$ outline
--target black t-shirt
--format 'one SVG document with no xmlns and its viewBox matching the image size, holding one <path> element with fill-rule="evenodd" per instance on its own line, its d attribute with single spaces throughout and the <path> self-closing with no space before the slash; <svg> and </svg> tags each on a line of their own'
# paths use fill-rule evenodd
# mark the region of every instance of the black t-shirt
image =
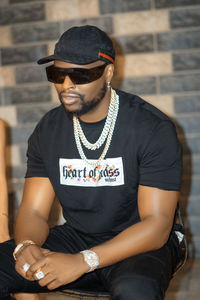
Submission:
<svg viewBox="0 0 200 300">
<path fill-rule="evenodd" d="M 140 220 L 137 205 L 138 184 L 168 190 L 179 190 L 181 181 L 181 150 L 174 126 L 167 116 L 154 107 L 137 96 L 116 90 L 120 102 L 118 115 L 111 143 L 105 158 L 100 167 L 95 168 L 81 160 L 75 142 L 73 127 L 73 122 L 62 105 L 48 112 L 39 122 L 29 140 L 28 153 L 28 164 L 26 177 L 48 177 L 63 208 L 63 214 L 68 224 L 77 230 L 87 234 L 114 235 Z M 105 120 L 95 123 L 80 123 L 89 142 L 95 142 L 101 134 Z M 100 149 L 94 151 L 83 148 L 85 154 L 88 159 L 98 159 L 106 145 L 102 145 Z"/>
</svg>

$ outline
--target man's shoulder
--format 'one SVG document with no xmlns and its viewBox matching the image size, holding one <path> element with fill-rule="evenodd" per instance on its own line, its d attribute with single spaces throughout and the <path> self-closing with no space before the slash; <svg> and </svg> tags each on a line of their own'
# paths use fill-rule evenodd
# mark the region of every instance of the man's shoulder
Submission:
<svg viewBox="0 0 200 300">
<path fill-rule="evenodd" d="M 44 114 L 44 115 L 41 120 L 47 121 L 48 120 L 56 117 L 60 117 L 58 116 L 63 112 L 63 108 L 62 105 L 60 105 L 55 107 L 54 107 Z"/>
<path fill-rule="evenodd" d="M 128 93 L 120 90 L 116 90 L 116 91 L 120 98 L 121 104 L 122 107 L 130 113 L 134 114 L 136 118 L 144 119 L 148 118 L 149 119 L 160 121 L 165 120 L 170 120 L 168 116 L 166 115 L 156 107 L 150 103 L 139 96 L 134 94 Z"/>
<path fill-rule="evenodd" d="M 56 125 L 54 124 L 61 119 L 62 119 L 63 112 L 63 108 L 62 105 L 58 105 L 60 106 L 57 106 L 53 108 L 44 114 L 43 116 L 38 123 L 39 128 L 40 127 L 49 126 L 52 124 Z"/>
</svg>

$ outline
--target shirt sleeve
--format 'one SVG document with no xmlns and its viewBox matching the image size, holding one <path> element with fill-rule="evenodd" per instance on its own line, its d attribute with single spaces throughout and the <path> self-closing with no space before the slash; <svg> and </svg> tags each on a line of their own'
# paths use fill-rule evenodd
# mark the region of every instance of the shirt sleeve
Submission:
<svg viewBox="0 0 200 300">
<path fill-rule="evenodd" d="M 41 152 L 39 140 L 39 127 L 37 126 L 34 131 L 30 137 L 28 141 L 27 160 L 27 170 L 25 176 L 25 178 L 34 177 L 48 177 L 47 174 Z"/>
<path fill-rule="evenodd" d="M 180 190 L 181 185 L 182 165 L 182 153 L 180 144 L 177 138 L 175 127 L 171 121 L 166 120 L 162 120 L 156 127 L 153 132 L 150 140 L 145 148 L 140 161 L 139 172 L 139 184 L 148 186 L 155 187 L 166 190 Z"/>
</svg>

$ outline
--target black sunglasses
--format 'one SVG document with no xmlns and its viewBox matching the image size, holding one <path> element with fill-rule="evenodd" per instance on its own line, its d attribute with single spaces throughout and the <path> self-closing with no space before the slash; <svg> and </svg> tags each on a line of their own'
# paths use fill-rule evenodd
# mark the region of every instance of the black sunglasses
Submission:
<svg viewBox="0 0 200 300">
<path fill-rule="evenodd" d="M 69 76 L 70 80 L 75 84 L 86 84 L 96 80 L 100 78 L 103 74 L 105 68 L 107 64 L 104 64 L 90 69 L 82 68 L 63 68 L 57 67 L 53 65 L 46 67 L 47 80 L 53 83 L 62 84 L 64 81 L 66 76 Z"/>
</svg>

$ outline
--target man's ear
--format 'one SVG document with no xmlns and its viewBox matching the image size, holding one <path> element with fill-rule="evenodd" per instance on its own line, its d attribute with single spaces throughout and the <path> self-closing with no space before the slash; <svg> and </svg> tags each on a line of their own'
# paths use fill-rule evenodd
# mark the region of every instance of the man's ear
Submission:
<svg viewBox="0 0 200 300">
<path fill-rule="evenodd" d="M 106 75 L 105 73 L 106 77 L 106 82 L 110 82 L 113 76 L 114 72 L 114 64 L 109 64 L 106 68 Z"/>
</svg>

